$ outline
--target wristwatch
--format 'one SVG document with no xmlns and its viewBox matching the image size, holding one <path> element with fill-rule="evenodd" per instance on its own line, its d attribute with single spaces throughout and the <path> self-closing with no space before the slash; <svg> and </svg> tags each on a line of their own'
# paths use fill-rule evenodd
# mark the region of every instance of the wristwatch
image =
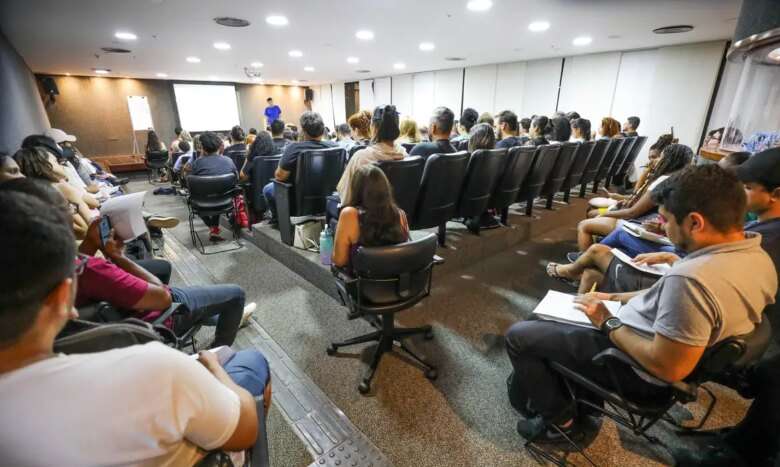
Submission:
<svg viewBox="0 0 780 467">
<path fill-rule="evenodd" d="M 613 316 L 604 321 L 601 326 L 601 332 L 608 336 L 614 331 L 618 329 L 623 326 L 622 321 L 617 317 Z"/>
</svg>

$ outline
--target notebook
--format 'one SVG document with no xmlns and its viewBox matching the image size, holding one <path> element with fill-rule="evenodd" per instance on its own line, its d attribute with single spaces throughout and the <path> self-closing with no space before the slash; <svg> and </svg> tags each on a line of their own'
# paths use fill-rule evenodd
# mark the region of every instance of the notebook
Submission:
<svg viewBox="0 0 780 467">
<path fill-rule="evenodd" d="M 648 265 L 644 264 L 637 264 L 627 255 L 617 248 L 613 248 L 611 251 L 614 256 L 622 262 L 640 271 L 657 276 L 662 276 L 671 269 L 671 265 L 665 263 L 661 264 Z"/>
<path fill-rule="evenodd" d="M 585 314 L 581 311 L 575 308 L 574 300 L 575 295 L 550 290 L 534 310 L 535 314 L 542 319 L 596 329 Z M 615 301 L 603 301 L 611 314 L 616 315 L 622 303 Z"/>
<path fill-rule="evenodd" d="M 620 220 L 619 224 L 625 231 L 634 236 L 649 241 L 669 246 L 675 246 L 667 237 L 653 233 L 638 224 L 633 223 Z"/>
</svg>

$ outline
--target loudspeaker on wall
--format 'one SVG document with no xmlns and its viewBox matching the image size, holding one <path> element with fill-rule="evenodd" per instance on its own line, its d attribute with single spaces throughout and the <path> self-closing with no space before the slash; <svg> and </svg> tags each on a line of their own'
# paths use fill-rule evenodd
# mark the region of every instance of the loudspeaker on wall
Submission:
<svg viewBox="0 0 780 467">
<path fill-rule="evenodd" d="M 51 77 L 46 76 L 41 78 L 41 83 L 44 90 L 47 95 L 52 96 L 59 95 L 58 87 L 54 79 Z"/>
<path fill-rule="evenodd" d="M 314 100 L 314 94 L 313 89 L 309 88 L 305 88 L 305 101 L 310 101 Z"/>
</svg>

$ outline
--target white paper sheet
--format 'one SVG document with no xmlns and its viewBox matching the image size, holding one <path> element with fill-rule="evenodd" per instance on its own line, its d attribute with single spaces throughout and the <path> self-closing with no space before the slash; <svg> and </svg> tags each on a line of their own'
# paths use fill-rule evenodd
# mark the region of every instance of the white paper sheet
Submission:
<svg viewBox="0 0 780 467">
<path fill-rule="evenodd" d="M 118 237 L 126 241 L 134 239 L 147 232 L 147 227 L 143 218 L 142 209 L 145 192 L 134 193 L 108 199 L 101 205 L 100 210 L 101 216 L 108 216 L 111 222 L 112 228 L 114 228 Z"/>
<path fill-rule="evenodd" d="M 627 232 L 632 235 L 639 238 L 664 245 L 673 246 L 673 244 L 667 237 L 650 232 L 640 225 L 633 223 L 620 220 L 618 224 L 620 226 Z"/>
<path fill-rule="evenodd" d="M 534 310 L 534 313 L 543 319 L 581 326 L 596 329 L 585 314 L 581 311 L 575 308 L 574 300 L 575 295 L 550 290 Z M 619 301 L 605 301 L 603 302 L 614 316 L 622 305 Z"/>
<path fill-rule="evenodd" d="M 622 262 L 640 271 L 653 275 L 662 276 L 671 269 L 671 265 L 666 263 L 650 265 L 642 264 L 637 264 L 627 255 L 617 248 L 613 248 L 611 251 L 614 256 Z"/>
</svg>

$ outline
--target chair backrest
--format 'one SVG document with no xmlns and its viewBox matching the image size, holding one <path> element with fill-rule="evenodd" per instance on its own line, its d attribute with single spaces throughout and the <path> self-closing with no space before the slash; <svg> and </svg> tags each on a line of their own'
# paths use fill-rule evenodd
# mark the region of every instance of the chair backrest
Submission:
<svg viewBox="0 0 780 467">
<path fill-rule="evenodd" d="M 526 178 L 522 186 L 518 195 L 518 200 L 531 200 L 539 196 L 543 187 L 547 180 L 557 160 L 561 147 L 558 143 L 553 145 L 544 145 L 535 147 L 537 150 L 533 165 L 529 174 Z"/>
<path fill-rule="evenodd" d="M 466 151 L 447 154 L 433 154 L 427 158 L 423 174 L 414 217 L 411 223 L 413 229 L 429 228 L 441 225 L 453 217 L 455 211 L 469 159 L 469 155 Z"/>
<path fill-rule="evenodd" d="M 553 196 L 560 190 L 567 175 L 574 161 L 574 156 L 580 145 L 580 143 L 566 142 L 561 145 L 559 153 L 554 165 L 540 193 L 544 196 Z"/>
<path fill-rule="evenodd" d="M 605 179 L 615 161 L 618 154 L 625 141 L 623 138 L 614 138 L 609 141 L 609 144 L 606 150 L 605 155 L 597 172 L 594 180 L 599 182 Z"/>
<path fill-rule="evenodd" d="M 402 148 L 403 146 L 407 153 L 408 155 L 417 143 L 402 143 Z"/>
<path fill-rule="evenodd" d="M 617 172 L 622 166 L 625 162 L 629 154 L 637 139 L 637 137 L 626 137 L 615 158 L 615 160 L 610 169 L 607 176 L 608 179 L 613 179 Z"/>
<path fill-rule="evenodd" d="M 647 140 L 647 136 L 638 136 L 635 141 L 630 150 L 626 158 L 620 168 L 616 171 L 615 178 L 620 179 L 624 178 L 636 160 L 641 150 L 645 144 Z"/>
<path fill-rule="evenodd" d="M 173 167 L 181 156 L 186 153 L 180 152 L 173 152 L 175 153 L 171 154 L 170 161 L 170 165 Z"/>
<path fill-rule="evenodd" d="M 567 190 L 579 184 L 586 166 L 592 153 L 596 143 L 593 141 L 581 142 L 573 157 L 573 161 L 566 177 L 563 182 L 562 189 Z"/>
<path fill-rule="evenodd" d="M 231 203 L 234 195 L 232 191 L 237 182 L 236 174 L 230 173 L 216 176 L 203 176 L 189 175 L 187 178 L 187 183 L 189 190 L 189 199 L 190 203 L 196 206 L 205 204 L 212 205 L 224 203 Z"/>
<path fill-rule="evenodd" d="M 606 150 L 610 141 L 605 139 L 600 139 L 596 141 L 595 140 L 593 148 L 589 156 L 588 161 L 584 169 L 580 182 L 582 184 L 586 184 L 594 181 L 597 173 L 606 154 Z"/>
<path fill-rule="evenodd" d="M 150 323 L 135 319 L 128 320 L 124 322 L 112 323 L 99 323 L 76 319 L 68 322 L 64 329 L 58 335 L 54 342 L 54 351 L 58 353 L 73 354 L 91 353 L 144 344 L 150 342 L 163 342 L 163 339 L 159 336 Z"/>
<path fill-rule="evenodd" d="M 278 166 L 281 156 L 271 156 L 269 157 L 256 157 L 252 159 L 252 164 L 250 174 L 250 186 L 252 195 L 252 199 L 255 206 L 264 206 L 263 195 L 263 189 L 266 184 L 271 182 L 274 177 L 274 174 Z"/>
<path fill-rule="evenodd" d="M 772 331 L 770 321 L 764 313 L 762 320 L 751 333 L 739 336 L 734 336 L 727 338 L 711 347 L 706 349 L 695 369 L 685 380 L 691 382 L 701 382 L 713 379 L 717 375 L 726 371 L 738 371 L 745 368 L 759 360 L 770 345 Z"/>
<path fill-rule="evenodd" d="M 295 201 L 295 211 L 290 214 L 296 216 L 321 214 L 325 212 L 326 198 L 334 192 L 343 172 L 346 158 L 344 149 L 337 147 L 325 149 L 305 151 L 299 156 L 296 174 L 294 191 Z"/>
<path fill-rule="evenodd" d="M 145 156 L 146 160 L 146 164 L 150 167 L 163 167 L 167 164 L 168 160 L 168 150 L 160 150 L 158 151 L 150 151 L 146 152 Z"/>
<path fill-rule="evenodd" d="M 242 145 L 238 148 L 230 149 L 234 147 L 232 146 L 223 152 L 223 155 L 231 159 L 233 162 L 237 170 L 240 171 L 244 165 L 247 156 L 247 152 L 246 145 Z"/>
<path fill-rule="evenodd" d="M 467 151 L 468 149 L 469 140 L 468 139 L 464 139 L 457 142 L 456 149 L 459 151 Z"/>
<path fill-rule="evenodd" d="M 395 245 L 376 247 L 359 247 L 352 257 L 352 268 L 359 281 L 360 300 L 376 304 L 389 304 L 406 301 L 425 293 L 429 290 L 431 271 L 437 247 L 437 237 L 433 234 L 427 234 L 419 238 Z"/>
<path fill-rule="evenodd" d="M 491 150 L 476 150 L 470 156 L 456 212 L 459 217 L 472 217 L 480 215 L 488 208 L 488 204 L 493 193 L 500 175 L 506 167 L 507 155 L 507 149 L 495 149 Z"/>
<path fill-rule="evenodd" d="M 406 213 L 407 219 L 413 219 L 415 214 L 417 198 L 419 193 L 422 176 L 426 160 L 419 156 L 414 156 L 399 160 L 380 161 L 376 163 L 379 167 L 386 175 L 393 189 L 394 198 L 397 205 Z"/>
<path fill-rule="evenodd" d="M 351 158 L 354 154 L 360 150 L 364 149 L 368 146 L 364 145 L 357 144 L 353 146 L 352 146 L 349 151 L 347 156 L 347 160 L 351 159 Z"/>
<path fill-rule="evenodd" d="M 536 153 L 536 147 L 530 146 L 516 146 L 509 149 L 507 153 L 507 163 L 503 172 L 499 177 L 493 194 L 489 203 L 489 207 L 497 209 L 502 209 L 508 207 L 515 202 L 520 189 L 532 167 Z"/>
</svg>

